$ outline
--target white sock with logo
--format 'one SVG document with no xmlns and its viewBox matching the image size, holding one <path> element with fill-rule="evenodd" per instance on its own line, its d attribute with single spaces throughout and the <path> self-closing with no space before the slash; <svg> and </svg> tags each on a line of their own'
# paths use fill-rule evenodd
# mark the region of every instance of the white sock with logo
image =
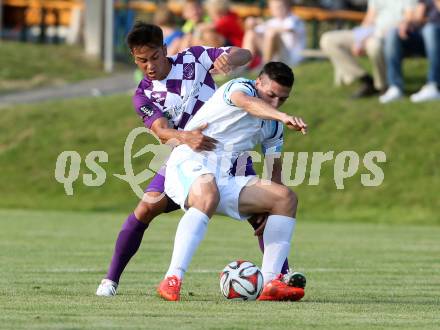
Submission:
<svg viewBox="0 0 440 330">
<path fill-rule="evenodd" d="M 181 219 L 178 226 L 175 237 L 173 253 L 170 265 L 165 277 L 175 275 L 182 280 L 194 253 L 203 239 L 205 235 L 209 219 L 207 215 L 194 207 L 190 207 L 186 212 Z"/>
<path fill-rule="evenodd" d="M 279 215 L 269 215 L 265 228 L 263 236 L 265 247 L 263 256 L 262 269 L 264 284 L 266 284 L 275 278 L 281 271 L 282 266 L 289 253 L 291 241 L 295 227 L 296 222 L 295 218 Z"/>
</svg>

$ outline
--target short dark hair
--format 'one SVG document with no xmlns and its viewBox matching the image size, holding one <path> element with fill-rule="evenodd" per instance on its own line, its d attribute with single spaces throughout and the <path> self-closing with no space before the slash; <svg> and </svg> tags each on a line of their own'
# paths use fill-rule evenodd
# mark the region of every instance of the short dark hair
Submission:
<svg viewBox="0 0 440 330">
<path fill-rule="evenodd" d="M 285 64 L 281 62 L 268 62 L 263 68 L 259 75 L 260 78 L 264 74 L 268 76 L 270 80 L 272 80 L 283 86 L 292 87 L 294 82 L 294 76 L 293 72 L 290 67 Z"/>
<path fill-rule="evenodd" d="M 131 30 L 128 34 L 126 40 L 127 44 L 130 49 L 137 47 L 141 47 L 146 46 L 152 48 L 158 48 L 163 46 L 163 31 L 159 26 L 143 22 L 144 21 L 137 21 L 134 25 Z"/>
</svg>

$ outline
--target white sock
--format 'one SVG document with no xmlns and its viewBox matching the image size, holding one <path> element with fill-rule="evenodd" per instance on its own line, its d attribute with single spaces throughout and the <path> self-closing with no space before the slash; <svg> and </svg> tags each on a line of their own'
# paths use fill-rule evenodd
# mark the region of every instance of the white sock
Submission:
<svg viewBox="0 0 440 330">
<path fill-rule="evenodd" d="M 278 215 L 269 215 L 265 228 L 263 236 L 265 248 L 263 256 L 262 271 L 264 282 L 266 284 L 275 278 L 281 271 L 282 266 L 290 250 L 290 244 L 293 234 L 295 228 L 296 220 L 295 218 Z"/>
<path fill-rule="evenodd" d="M 173 253 L 170 265 L 165 277 L 175 275 L 182 280 L 193 255 L 200 243 L 203 239 L 208 225 L 209 217 L 198 209 L 192 207 L 188 209 L 179 222 L 175 237 Z"/>
</svg>

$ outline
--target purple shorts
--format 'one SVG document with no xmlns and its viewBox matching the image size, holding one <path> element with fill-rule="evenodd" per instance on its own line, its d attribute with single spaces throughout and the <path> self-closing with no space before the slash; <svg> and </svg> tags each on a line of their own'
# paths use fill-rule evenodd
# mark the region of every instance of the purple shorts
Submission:
<svg viewBox="0 0 440 330">
<path fill-rule="evenodd" d="M 146 189 L 143 191 L 148 192 L 157 192 L 162 193 L 164 192 L 165 172 L 165 168 L 163 165 L 159 170 L 150 182 Z M 253 168 L 252 158 L 249 156 L 247 156 L 244 172 L 244 176 L 257 175 Z M 167 199 L 167 205 L 166 209 L 163 213 L 168 213 L 180 209 L 180 206 L 175 203 L 166 195 L 165 196 Z M 238 159 L 237 161 L 236 159 L 229 173 L 234 177 L 238 171 L 239 174 L 244 171 L 242 168 L 237 168 Z"/>
</svg>

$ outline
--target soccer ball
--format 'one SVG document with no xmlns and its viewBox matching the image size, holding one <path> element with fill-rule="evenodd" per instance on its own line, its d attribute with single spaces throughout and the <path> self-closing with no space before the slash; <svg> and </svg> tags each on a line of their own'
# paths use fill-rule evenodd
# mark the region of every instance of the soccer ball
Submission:
<svg viewBox="0 0 440 330">
<path fill-rule="evenodd" d="M 227 299 L 246 300 L 256 300 L 259 296 L 263 288 L 263 277 L 261 272 L 258 267 L 251 262 L 242 260 L 238 260 L 230 263 L 224 268 L 220 275 L 220 289 L 222 293 Z"/>
</svg>

